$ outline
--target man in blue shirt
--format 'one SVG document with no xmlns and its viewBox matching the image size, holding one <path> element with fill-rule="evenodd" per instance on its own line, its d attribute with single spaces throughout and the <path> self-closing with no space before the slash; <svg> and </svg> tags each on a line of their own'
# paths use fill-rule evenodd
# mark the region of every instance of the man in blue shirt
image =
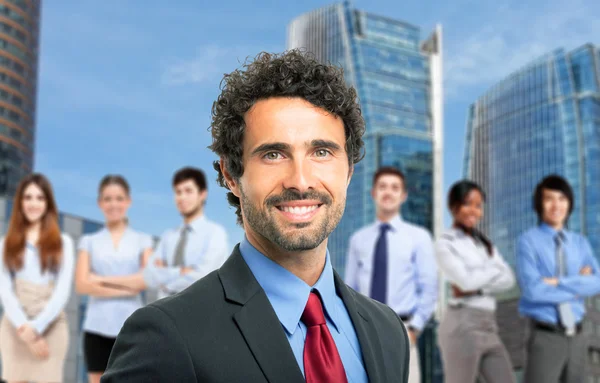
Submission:
<svg viewBox="0 0 600 383">
<path fill-rule="evenodd" d="M 565 179 L 556 175 L 549 175 L 538 184 L 534 193 L 533 204 L 540 224 L 521 235 L 517 244 L 517 275 L 522 294 L 519 306 L 520 313 L 531 319 L 531 332 L 527 347 L 528 351 L 524 382 L 565 383 L 582 383 L 586 355 L 584 335 L 581 333 L 585 310 L 584 298 L 600 293 L 599 266 L 588 241 L 584 236 L 567 230 L 566 226 L 574 205 L 574 198 L 572 189 Z"/>
<path fill-rule="evenodd" d="M 399 317 L 388 307 L 348 288 L 333 269 L 326 241 L 344 214 L 347 189 L 356 163 L 362 159 L 364 124 L 355 90 L 347 85 L 340 68 L 318 62 L 312 55 L 297 49 L 280 54 L 260 53 L 253 62 L 224 77 L 221 94 L 213 106 L 211 148 L 220 159 L 215 164 L 219 183 L 229 190 L 227 198 L 245 232 L 245 237 L 222 266 L 181 293 L 152 303 L 131 316 L 120 333 L 112 352 L 108 368 L 102 379 L 103 383 L 187 382 L 220 383 L 240 382 L 333 383 L 407 383 L 410 346 L 407 333 Z"/>
<path fill-rule="evenodd" d="M 345 282 L 357 291 L 390 306 L 399 316 L 407 326 L 411 342 L 411 361 L 409 383 L 420 383 L 419 357 L 416 342 L 418 336 L 434 311 L 437 299 L 438 277 L 431 236 L 425 229 L 404 221 L 400 214 L 400 209 L 407 197 L 404 173 L 393 167 L 383 167 L 377 170 L 373 178 L 372 196 L 376 207 L 376 221 L 354 233 L 350 240 L 345 275 Z"/>
<path fill-rule="evenodd" d="M 222 265 L 229 255 L 226 231 L 222 226 L 207 218 L 204 211 L 208 191 L 205 174 L 198 168 L 186 167 L 178 170 L 174 175 L 172 183 L 175 195 L 176 206 L 183 219 L 182 225 L 175 229 L 169 229 L 163 234 L 144 271 L 144 281 L 149 288 L 158 289 L 158 298 L 162 298 L 182 291 L 193 283 Z"/>
</svg>

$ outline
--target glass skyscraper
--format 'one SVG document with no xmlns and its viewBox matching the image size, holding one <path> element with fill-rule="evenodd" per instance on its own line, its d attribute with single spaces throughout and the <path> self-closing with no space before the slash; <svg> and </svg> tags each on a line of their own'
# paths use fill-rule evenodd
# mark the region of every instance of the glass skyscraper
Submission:
<svg viewBox="0 0 600 383">
<path fill-rule="evenodd" d="M 355 231 L 375 220 L 375 209 L 370 194 L 374 172 L 381 166 L 392 165 L 405 172 L 409 196 L 402 209 L 402 218 L 437 233 L 442 223 L 442 207 L 437 204 L 442 200 L 441 155 L 442 148 L 441 27 L 437 28 L 428 40 L 421 44 L 419 28 L 404 22 L 353 9 L 348 1 L 309 12 L 293 20 L 288 27 L 288 48 L 302 48 L 314 54 L 319 61 L 341 66 L 344 70 L 346 81 L 356 88 L 367 127 L 365 137 L 365 157 L 355 168 L 347 196 L 346 211 L 338 227 L 330 237 L 328 246 L 334 266 L 340 273 L 344 271 L 348 240 Z"/>
<path fill-rule="evenodd" d="M 23 176 L 31 172 L 33 167 L 38 68 L 39 27 L 41 0 L 0 0 L 0 195 L 13 195 L 18 183 Z"/>
<path fill-rule="evenodd" d="M 442 229 L 443 196 L 442 185 L 442 132 L 443 128 L 442 63 L 442 40 L 441 27 L 437 27 L 426 41 L 420 42 L 420 29 L 405 22 L 353 9 L 348 1 L 308 12 L 293 20 L 288 27 L 288 49 L 301 48 L 313 53 L 319 61 L 343 67 L 346 81 L 356 88 L 366 125 L 365 142 L 365 158 L 355 166 L 353 177 L 348 189 L 345 213 L 339 225 L 329 238 L 328 246 L 334 268 L 343 275 L 349 239 L 354 232 L 375 220 L 375 208 L 371 198 L 372 179 L 375 172 L 380 166 L 395 166 L 405 174 L 408 199 L 402 208 L 402 216 L 406 221 L 420 225 L 437 235 Z M 419 345 L 423 383 L 435 383 L 444 381 L 436 338 L 436 322 L 432 320 L 427 326 L 419 340 Z"/>
<path fill-rule="evenodd" d="M 587 235 L 598 258 L 600 255 L 600 52 L 596 46 L 586 45 L 569 52 L 558 49 L 530 63 L 491 88 L 469 108 L 463 174 L 481 184 L 487 194 L 486 210 L 481 229 L 490 236 L 509 263 L 515 265 L 515 242 L 518 235 L 537 223 L 537 218 L 532 209 L 532 196 L 535 185 L 547 174 L 556 173 L 568 179 L 575 192 L 575 207 L 569 222 L 569 229 Z M 589 301 L 587 328 L 592 336 L 590 344 L 598 349 L 590 349 L 590 360 L 596 359 L 600 349 L 600 297 Z M 600 360 L 596 364 L 589 362 L 589 373 L 600 381 Z M 516 305 L 511 302 L 511 315 L 516 315 Z M 519 329 L 506 329 L 515 334 Z M 512 299 L 519 294 L 515 290 Z"/>
</svg>

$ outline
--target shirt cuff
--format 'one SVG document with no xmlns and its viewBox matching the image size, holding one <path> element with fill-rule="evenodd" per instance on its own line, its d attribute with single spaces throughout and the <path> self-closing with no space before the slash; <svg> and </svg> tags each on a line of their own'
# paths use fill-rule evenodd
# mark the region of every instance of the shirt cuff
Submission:
<svg viewBox="0 0 600 383">
<path fill-rule="evenodd" d="M 421 318 L 415 317 L 413 317 L 410 321 L 405 324 L 407 328 L 411 328 L 415 330 L 420 333 L 421 332 L 422 332 L 424 325 L 420 319 Z"/>
<path fill-rule="evenodd" d="M 46 329 L 46 325 L 37 320 L 36 320 L 26 323 L 33 328 L 37 333 L 37 334 L 41 336 L 45 330 Z"/>
</svg>

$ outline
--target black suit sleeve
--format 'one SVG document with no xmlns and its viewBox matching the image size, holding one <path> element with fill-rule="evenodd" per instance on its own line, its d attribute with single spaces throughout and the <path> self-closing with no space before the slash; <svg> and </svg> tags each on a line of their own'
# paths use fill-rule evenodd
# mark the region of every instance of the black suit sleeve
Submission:
<svg viewBox="0 0 600 383">
<path fill-rule="evenodd" d="M 398 316 L 398 320 L 400 321 L 403 331 L 404 339 L 405 339 L 404 348 L 404 362 L 405 370 L 403 380 L 404 383 L 408 383 L 409 379 L 410 361 L 410 339 L 404 324 L 400 319 Z M 417 347 L 416 344 L 415 347 Z"/>
<path fill-rule="evenodd" d="M 136 311 L 125 323 L 119 334 L 112 350 L 106 371 L 101 379 L 101 383 L 115 383 L 182 382 L 197 381 L 193 365 L 185 343 L 170 316 L 161 309 L 154 306 L 147 306 Z"/>
</svg>

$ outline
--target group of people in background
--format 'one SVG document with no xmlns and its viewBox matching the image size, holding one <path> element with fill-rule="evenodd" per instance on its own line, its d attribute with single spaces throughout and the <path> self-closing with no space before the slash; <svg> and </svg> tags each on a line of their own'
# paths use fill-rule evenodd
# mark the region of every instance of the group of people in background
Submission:
<svg viewBox="0 0 600 383">
<path fill-rule="evenodd" d="M 126 319 L 144 304 L 141 293 L 148 289 L 157 290 L 159 298 L 178 293 L 211 271 L 218 268 L 226 259 L 229 251 L 226 232 L 223 227 L 208 219 L 204 213 L 207 191 L 206 177 L 200 169 L 188 167 L 176 171 L 172 183 L 177 208 L 183 219 L 181 227 L 164 231 L 155 249 L 153 238 L 130 227 L 126 214 L 131 203 L 130 186 L 121 175 L 108 175 L 101 180 L 98 192 L 98 205 L 104 215 L 106 225 L 97 232 L 83 235 L 79 240 L 76 258 L 74 241 L 67 235 L 60 232 L 57 207 L 50 182 L 43 174 L 33 174 L 24 178 L 18 187 L 7 232 L 0 243 L 3 255 L 0 270 L 0 298 L 4 312 L 0 327 L 0 354 L 2 362 L 2 378 L 8 382 L 62 382 L 64 364 L 69 346 L 69 330 L 64 310 L 71 294 L 73 283 L 77 293 L 89 296 L 83 327 L 83 350 L 90 383 L 97 383 L 105 370 L 114 342 Z"/>
<path fill-rule="evenodd" d="M 600 292 L 600 269 L 586 238 L 566 228 L 575 203 L 570 185 L 556 174 L 544 178 L 533 192 L 533 206 L 540 222 L 518 238 L 516 276 L 488 237 L 477 228 L 484 212 L 485 190 L 467 179 L 453 184 L 447 198 L 453 224 L 434 241 L 429 231 L 403 220 L 400 212 L 410 186 L 401 170 L 386 166 L 375 173 L 371 192 L 376 208 L 376 220 L 350 237 L 344 282 L 333 270 L 326 240 L 344 215 L 347 189 L 356 163 L 360 162 L 365 127 L 355 91 L 347 85 L 339 68 L 321 64 L 307 54 L 295 50 L 280 55 L 260 54 L 252 64 L 225 76 L 223 89 L 213 109 L 212 134 L 219 183 L 229 190 L 228 199 L 247 235 L 229 256 L 226 231 L 203 215 L 208 190 L 204 173 L 192 167 L 179 170 L 172 179 L 176 205 L 184 220 L 179 228 L 166 231 L 155 248 L 151 236 L 131 229 L 126 215 L 131 202 L 129 185 L 123 177 L 110 175 L 101 180 L 97 202 L 105 217 L 105 228 L 79 239 L 76 258 L 72 240 L 60 231 L 56 204 L 49 181 L 39 173 L 28 176 L 19 184 L 7 233 L 1 240 L 0 293 L 4 314 L 0 326 L 0 351 L 3 379 L 12 382 L 61 382 L 70 336 L 64 312 L 73 282 L 77 293 L 90 296 L 83 326 L 83 346 L 90 383 L 173 381 L 235 382 L 420 382 L 420 369 L 416 342 L 438 303 L 438 271 L 448 282 L 451 294 L 438 331 L 446 383 L 475 383 L 480 376 L 488 383 L 515 382 L 509 356 L 498 335 L 495 294 L 519 286 L 521 290 L 520 313 L 531 319 L 525 383 L 582 382 L 584 298 Z M 145 308 L 140 292 L 154 288 L 162 299 Z"/>
<path fill-rule="evenodd" d="M 401 206 L 408 196 L 403 172 L 391 167 L 383 167 L 376 172 L 373 179 L 372 197 L 376 207 L 376 221 L 355 233 L 350 239 L 345 274 L 345 282 L 356 290 L 391 307 L 406 325 L 411 342 L 409 383 L 421 382 L 416 340 L 437 306 L 438 267 L 447 282 L 450 295 L 439 329 L 438 339 L 444 367 L 444 378 L 446 383 L 475 383 L 480 376 L 488 383 L 505 383 L 516 382 L 509 355 L 499 336 L 495 313 L 496 307 L 495 295 L 513 289 L 517 281 L 522 294 L 519 306 L 520 314 L 530 319 L 530 328 L 527 346 L 527 361 L 524 377 L 524 383 L 573 383 L 584 382 L 585 338 L 581 333 L 585 311 L 584 298 L 600 293 L 600 269 L 587 238 L 567 229 L 567 223 L 575 203 L 571 187 L 564 178 L 550 174 L 538 184 L 533 194 L 533 207 L 540 223 L 521 235 L 517 242 L 516 275 L 489 238 L 476 227 L 483 216 L 486 194 L 478 184 L 468 180 L 460 181 L 451 186 L 446 200 L 454 223 L 434 243 L 426 230 L 404 221 L 400 214 Z"/>
<path fill-rule="evenodd" d="M 201 170 L 187 167 L 176 172 L 173 179 L 176 206 L 183 218 L 182 226 L 164 231 L 155 249 L 151 237 L 129 227 L 126 214 L 131 203 L 129 184 L 122 176 L 110 175 L 103 178 L 98 189 L 98 204 L 105 217 L 105 228 L 80 238 L 76 262 L 72 238 L 59 232 L 57 208 L 49 181 L 42 174 L 33 174 L 23 179 L 17 191 L 8 230 L 0 245 L 3 253 L 0 277 L 0 298 L 5 312 L 0 327 L 0 349 L 3 379 L 8 381 L 61 382 L 64 362 L 69 345 L 69 332 L 64 310 L 71 292 L 74 275 L 76 293 L 90 296 L 83 326 L 83 347 L 90 383 L 99 382 L 118 334 L 126 319 L 143 304 L 140 293 L 148 288 L 158 290 L 159 299 L 176 294 L 223 264 L 228 256 L 227 235 L 223 228 L 203 215 L 207 192 L 206 178 Z M 489 383 L 515 382 L 508 353 L 499 337 L 495 316 L 496 300 L 493 295 L 515 287 L 515 275 L 490 239 L 476 228 L 484 212 L 485 193 L 477 183 L 466 180 L 455 183 L 448 193 L 448 204 L 454 223 L 434 243 L 429 231 L 403 220 L 400 214 L 401 205 L 408 197 L 404 174 L 394 167 L 382 167 L 374 175 L 372 193 L 377 215 L 375 222 L 359 230 L 350 238 L 344 281 L 355 290 L 391 307 L 405 324 L 411 342 L 409 383 L 421 382 L 417 338 L 436 308 L 438 291 L 438 267 L 449 284 L 450 298 L 438 332 L 446 383 L 475 382 L 480 375 Z M 581 382 L 585 352 L 581 325 L 585 312 L 584 298 L 600 292 L 600 280 L 598 263 L 586 238 L 567 230 L 567 222 L 574 205 L 573 193 L 568 183 L 557 175 L 543 179 L 534 191 L 533 204 L 540 224 L 519 237 L 517 249 L 517 277 L 521 291 L 520 312 L 531 319 L 525 382 Z"/>
</svg>

